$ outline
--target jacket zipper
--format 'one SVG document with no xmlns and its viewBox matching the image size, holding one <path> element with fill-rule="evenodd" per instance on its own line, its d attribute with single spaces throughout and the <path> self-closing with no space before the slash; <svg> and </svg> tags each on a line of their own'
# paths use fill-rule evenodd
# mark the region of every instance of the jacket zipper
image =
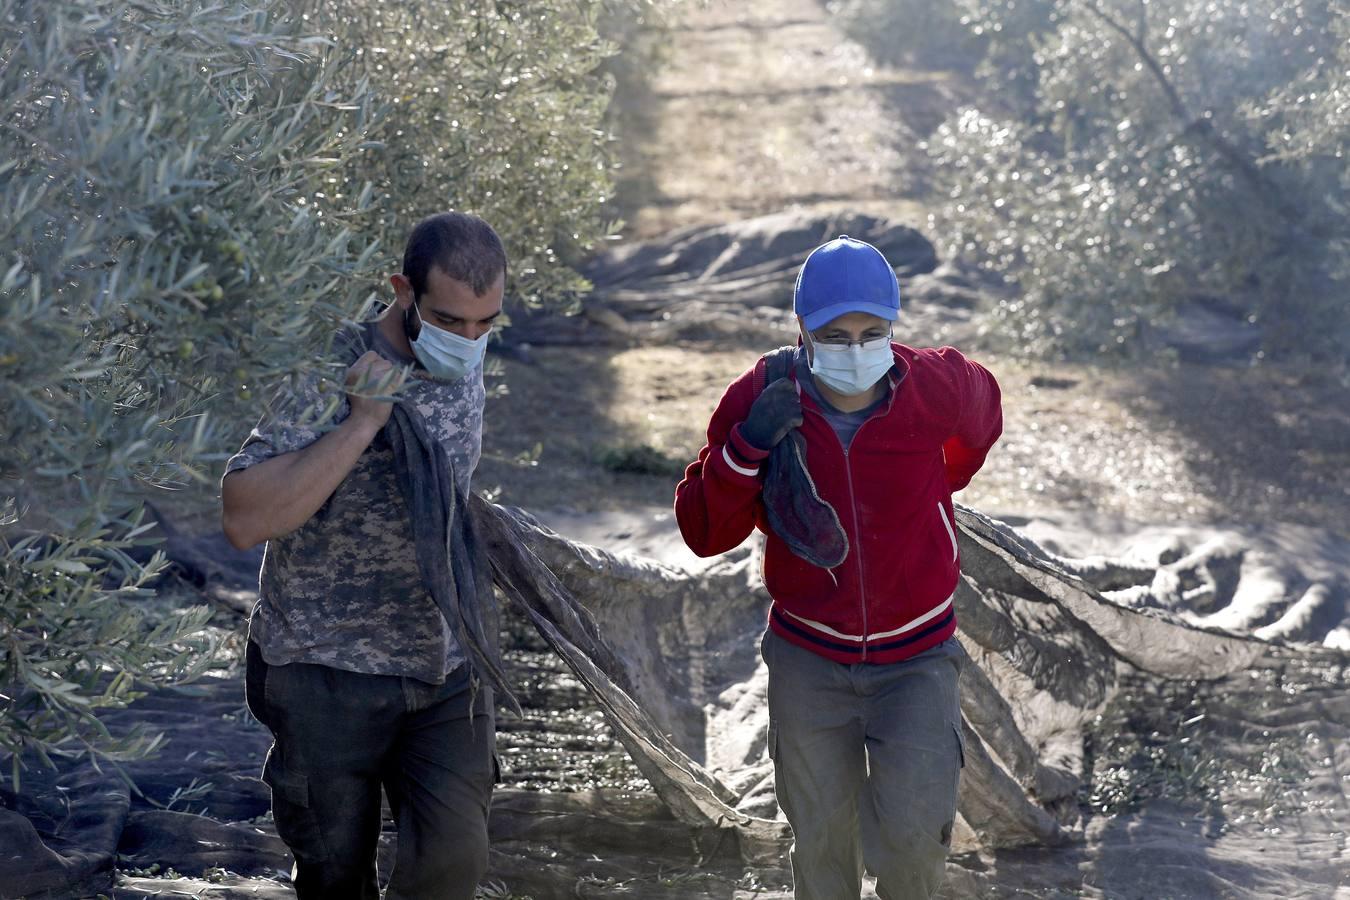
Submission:
<svg viewBox="0 0 1350 900">
<path fill-rule="evenodd" d="M 860 661 L 865 661 L 867 657 L 868 622 L 865 571 L 862 550 L 862 537 L 856 502 L 856 495 L 853 482 L 849 447 L 844 445 L 832 426 L 826 421 L 826 427 L 840 445 L 845 461 L 845 468 L 855 539 L 852 546 L 856 549 L 861 612 L 862 616 L 862 636 Z M 892 394 L 884 412 L 879 410 L 858 426 L 849 445 L 856 442 L 863 428 L 879 414 L 883 415 L 890 412 L 895 400 L 895 392 L 892 388 Z M 808 410 L 824 418 L 823 414 L 816 410 Z"/>
<path fill-rule="evenodd" d="M 854 528 L 862 621 L 861 661 L 865 661 L 867 657 L 868 622 L 866 584 L 862 550 L 862 538 L 856 503 L 856 496 L 852 476 L 849 448 L 844 445 L 840 442 L 844 457 L 850 504 Z M 856 441 L 857 435 L 866 424 L 865 420 L 854 435 Z M 831 433 L 835 430 L 830 426 Z"/>
</svg>

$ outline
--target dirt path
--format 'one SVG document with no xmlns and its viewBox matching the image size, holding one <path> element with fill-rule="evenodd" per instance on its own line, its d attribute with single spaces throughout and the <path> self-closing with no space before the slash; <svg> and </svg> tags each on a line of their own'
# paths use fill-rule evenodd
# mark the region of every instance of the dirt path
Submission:
<svg viewBox="0 0 1350 900">
<path fill-rule="evenodd" d="M 795 207 L 822 211 L 843 209 L 889 215 L 917 225 L 924 217 L 913 144 L 938 124 L 952 105 L 953 85 L 947 75 L 876 67 L 859 45 L 847 39 L 819 0 L 716 0 L 710 3 L 685 2 L 665 39 L 665 65 L 642 93 L 620 91 L 618 101 L 623 111 L 626 173 L 619 184 L 619 199 L 632 236 L 648 237 L 686 225 L 728 221 Z"/>
</svg>

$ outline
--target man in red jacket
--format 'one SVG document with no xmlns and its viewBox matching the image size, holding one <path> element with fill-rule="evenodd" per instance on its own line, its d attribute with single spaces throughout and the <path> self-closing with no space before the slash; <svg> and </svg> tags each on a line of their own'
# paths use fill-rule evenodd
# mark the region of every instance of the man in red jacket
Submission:
<svg viewBox="0 0 1350 900">
<path fill-rule="evenodd" d="M 676 515 L 687 545 L 702 557 L 739 546 L 756 526 L 767 534 L 762 573 L 773 603 L 761 650 L 769 670 L 769 752 L 774 761 L 777 798 L 795 832 L 792 863 L 796 900 L 839 900 L 860 895 L 863 866 L 877 877 L 882 900 L 931 898 L 940 883 L 951 836 L 963 754 L 958 679 L 966 657 L 956 638 L 952 597 L 960 572 L 951 493 L 967 485 L 1002 431 L 1000 393 L 993 375 L 952 348 L 916 349 L 892 342 L 892 324 L 900 315 L 899 287 L 892 268 L 876 248 L 843 235 L 815 249 L 801 268 L 793 298 L 802 333 L 790 376 L 769 384 L 752 369 L 731 383 L 710 420 L 707 443 L 676 489 Z M 800 558 L 769 526 L 762 494 L 764 461 L 793 428 L 805 439 L 807 468 L 821 498 L 832 506 L 847 537 L 847 556 L 831 570 Z"/>
</svg>

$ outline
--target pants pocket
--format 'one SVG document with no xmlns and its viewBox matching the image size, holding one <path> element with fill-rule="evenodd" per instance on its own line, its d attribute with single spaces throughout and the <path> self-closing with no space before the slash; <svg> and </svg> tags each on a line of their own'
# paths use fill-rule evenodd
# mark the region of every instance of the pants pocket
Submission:
<svg viewBox="0 0 1350 900">
<path fill-rule="evenodd" d="M 246 658 L 245 681 L 246 704 L 253 717 L 265 726 L 270 723 L 265 701 L 267 673 L 267 666 L 258 647 L 253 641 L 249 640 L 246 645 Z"/>
<path fill-rule="evenodd" d="M 330 857 L 317 816 L 311 805 L 308 779 L 305 775 L 288 771 L 280 764 L 275 749 L 268 754 L 263 771 L 263 781 L 271 788 L 273 816 L 278 835 L 288 847 L 299 863 L 310 863 L 324 861 Z"/>
<path fill-rule="evenodd" d="M 965 741 L 961 724 L 957 723 L 952 726 L 953 732 L 956 739 L 956 749 L 958 756 L 959 768 L 965 769 Z"/>
<path fill-rule="evenodd" d="M 954 635 L 950 640 L 954 641 L 957 654 L 958 668 L 960 672 L 963 672 L 975 663 L 966 649 L 963 643 Z"/>
</svg>

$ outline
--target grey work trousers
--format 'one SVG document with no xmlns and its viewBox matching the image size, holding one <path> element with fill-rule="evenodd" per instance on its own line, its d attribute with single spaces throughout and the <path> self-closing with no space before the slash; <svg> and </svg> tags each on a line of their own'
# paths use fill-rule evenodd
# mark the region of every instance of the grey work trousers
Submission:
<svg viewBox="0 0 1350 900">
<path fill-rule="evenodd" d="M 760 647 L 768 668 L 769 752 L 774 762 L 777 799 L 795 833 L 791 859 L 796 900 L 843 900 L 860 897 L 863 868 L 877 877 L 877 893 L 882 900 L 925 900 L 935 894 L 942 879 L 954 821 L 958 783 L 963 760 L 958 676 L 967 656 L 954 637 L 903 662 L 882 665 L 837 663 L 793 644 L 769 630 Z"/>
<path fill-rule="evenodd" d="M 386 900 L 470 900 L 488 865 L 488 808 L 497 770 L 494 756 L 495 728 L 491 689 L 484 685 L 472 700 L 466 666 L 453 671 L 443 685 L 431 685 L 410 678 L 356 673 L 313 664 L 267 665 L 255 643 L 248 641 L 246 675 L 247 702 L 255 717 L 270 729 L 275 739 L 264 766 L 263 779 L 270 785 L 276 830 L 295 856 L 294 883 L 299 900 L 379 900 L 375 854 L 381 827 L 381 786 L 386 791 L 397 825 L 397 851 Z"/>
</svg>

